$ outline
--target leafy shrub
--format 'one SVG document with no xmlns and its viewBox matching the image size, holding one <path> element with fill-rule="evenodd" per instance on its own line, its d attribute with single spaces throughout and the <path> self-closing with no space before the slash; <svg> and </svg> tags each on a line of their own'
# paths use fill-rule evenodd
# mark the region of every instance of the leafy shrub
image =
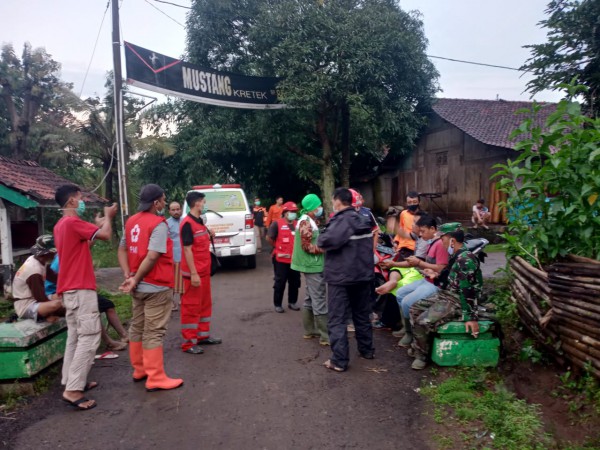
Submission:
<svg viewBox="0 0 600 450">
<path fill-rule="evenodd" d="M 508 256 L 520 255 L 533 262 L 536 258 L 543 263 L 571 253 L 600 260 L 600 217 L 598 210 L 600 197 L 600 119 L 592 119 L 582 114 L 581 105 L 572 99 L 587 88 L 582 86 L 562 85 L 568 91 L 569 99 L 559 102 L 555 112 L 548 117 L 544 127 L 536 125 L 535 116 L 542 106 L 535 103 L 531 111 L 520 110 L 531 114 L 511 135 L 513 139 L 524 134 L 525 138 L 516 144 L 517 158 L 497 165 L 500 189 L 509 195 L 504 206 L 508 208 L 509 225 L 505 235 L 508 245 Z"/>
</svg>

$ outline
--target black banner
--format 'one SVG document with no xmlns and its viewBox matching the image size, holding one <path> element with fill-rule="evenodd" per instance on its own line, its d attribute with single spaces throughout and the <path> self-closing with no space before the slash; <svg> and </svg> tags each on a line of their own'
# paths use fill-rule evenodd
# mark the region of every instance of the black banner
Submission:
<svg viewBox="0 0 600 450">
<path fill-rule="evenodd" d="M 271 77 L 255 77 L 239 75 L 198 67 L 181 60 L 177 60 L 141 47 L 125 42 L 125 53 L 127 76 L 127 83 L 131 85 L 157 92 L 203 103 L 228 107 L 252 109 L 273 109 L 284 108 L 285 105 L 277 103 L 276 84 L 279 79 Z"/>
</svg>

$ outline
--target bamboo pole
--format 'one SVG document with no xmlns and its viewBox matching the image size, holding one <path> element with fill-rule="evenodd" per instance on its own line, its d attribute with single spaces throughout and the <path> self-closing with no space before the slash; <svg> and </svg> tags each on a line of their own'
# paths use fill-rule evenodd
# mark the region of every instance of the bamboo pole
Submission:
<svg viewBox="0 0 600 450">
<path fill-rule="evenodd" d="M 513 292 L 517 298 L 519 300 L 526 305 L 532 313 L 535 319 L 538 324 L 542 317 L 542 315 L 539 309 L 531 299 L 528 294 L 523 285 L 519 281 L 515 279 L 512 286 Z"/>
<path fill-rule="evenodd" d="M 573 313 L 577 315 L 580 315 L 589 319 L 591 319 L 596 322 L 597 325 L 600 321 L 600 314 L 580 308 L 561 301 L 555 298 L 555 305 L 560 307 L 560 308 Z"/>
<path fill-rule="evenodd" d="M 597 286 L 595 285 L 600 285 L 600 276 L 596 277 L 571 276 L 556 272 L 549 273 L 549 278 L 558 281 L 565 282 L 569 282 L 574 281 L 582 284 L 586 284 Z"/>
<path fill-rule="evenodd" d="M 600 356 L 600 340 L 597 340 L 589 336 L 584 335 L 579 332 L 566 327 L 561 325 L 558 326 L 559 333 L 564 335 L 570 338 L 581 342 L 594 348 L 598 351 Z"/>
<path fill-rule="evenodd" d="M 554 297 L 555 302 L 561 302 L 564 304 L 568 304 L 575 307 L 598 314 L 600 317 L 600 305 L 595 304 L 588 302 L 579 300 L 571 297 L 567 297 L 563 295 L 560 296 L 556 295 Z"/>
<path fill-rule="evenodd" d="M 566 336 L 561 337 L 562 342 L 572 346 L 590 357 L 596 359 L 600 364 L 600 350 L 596 349 L 591 346 L 586 344 L 579 340 Z"/>
<path fill-rule="evenodd" d="M 517 277 L 517 273 L 527 284 L 535 284 L 536 288 L 545 294 L 549 294 L 548 280 L 547 278 L 543 279 L 532 274 L 527 272 L 525 268 L 517 263 L 511 260 L 510 265 L 513 272 Z"/>
<path fill-rule="evenodd" d="M 568 311 L 562 308 L 561 305 L 556 304 L 552 306 L 556 315 L 559 320 L 565 317 L 578 322 L 585 323 L 587 326 L 597 328 L 598 326 L 598 321 L 596 320 L 585 317 L 583 317 L 579 314 Z"/>
<path fill-rule="evenodd" d="M 534 273 L 545 280 L 547 280 L 548 275 L 547 272 L 541 270 L 534 267 L 522 258 L 518 256 L 517 255 L 514 259 L 526 269 L 531 272 Z"/>
<path fill-rule="evenodd" d="M 586 354 L 568 343 L 563 342 L 562 347 L 563 351 L 569 355 L 573 355 L 577 358 L 582 361 L 589 361 L 596 369 L 600 369 L 600 361 L 599 361 L 591 356 Z"/>
<path fill-rule="evenodd" d="M 574 365 L 582 369 L 589 369 L 590 371 L 595 377 L 600 378 L 600 370 L 599 370 L 594 367 L 590 367 L 586 360 L 585 359 L 581 359 L 576 356 L 572 354 L 568 354 L 566 355 L 569 361 Z"/>
<path fill-rule="evenodd" d="M 557 313 L 557 317 L 558 327 L 562 326 L 571 330 L 571 331 L 580 333 L 582 335 L 587 335 L 600 342 L 600 329 L 596 327 L 590 325 L 583 322 L 564 315 L 560 315 Z"/>
<path fill-rule="evenodd" d="M 568 258 L 575 262 L 582 263 L 587 263 L 595 265 L 600 266 L 600 261 L 593 259 L 585 257 L 572 254 L 570 254 L 566 256 Z"/>
</svg>

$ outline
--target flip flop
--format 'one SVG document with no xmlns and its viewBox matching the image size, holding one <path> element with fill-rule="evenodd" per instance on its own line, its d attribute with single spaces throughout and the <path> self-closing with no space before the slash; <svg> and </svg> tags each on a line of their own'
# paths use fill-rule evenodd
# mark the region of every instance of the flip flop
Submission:
<svg viewBox="0 0 600 450">
<path fill-rule="evenodd" d="M 109 359 L 115 359 L 119 357 L 120 356 L 111 351 L 107 351 L 102 354 L 94 356 L 96 357 L 94 358 L 100 360 Z"/>
<path fill-rule="evenodd" d="M 99 384 L 96 382 L 88 382 L 85 386 L 83 391 L 86 392 L 91 390 L 97 387 L 98 387 Z"/>
<path fill-rule="evenodd" d="M 84 397 L 83 397 L 77 400 L 73 401 L 67 399 L 63 397 L 62 396 L 62 400 L 68 404 L 69 406 L 73 407 L 78 410 L 81 411 L 89 410 L 94 408 L 98 405 L 94 402 L 91 406 L 85 407 L 81 406 L 81 404 L 89 401 L 91 400 Z"/>
</svg>

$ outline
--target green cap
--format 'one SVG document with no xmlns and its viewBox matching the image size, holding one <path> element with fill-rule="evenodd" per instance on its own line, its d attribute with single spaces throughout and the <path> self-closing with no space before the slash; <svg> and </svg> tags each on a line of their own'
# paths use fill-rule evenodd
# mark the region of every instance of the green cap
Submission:
<svg viewBox="0 0 600 450">
<path fill-rule="evenodd" d="M 461 223 L 457 222 L 450 222 L 452 223 L 447 223 L 443 224 L 438 227 L 438 234 L 441 236 L 451 233 L 455 232 L 461 229 Z"/>
<path fill-rule="evenodd" d="M 310 212 L 316 209 L 323 204 L 317 195 L 311 193 L 311 194 L 306 195 L 302 200 L 301 204 L 304 211 L 309 212 Z"/>
</svg>

